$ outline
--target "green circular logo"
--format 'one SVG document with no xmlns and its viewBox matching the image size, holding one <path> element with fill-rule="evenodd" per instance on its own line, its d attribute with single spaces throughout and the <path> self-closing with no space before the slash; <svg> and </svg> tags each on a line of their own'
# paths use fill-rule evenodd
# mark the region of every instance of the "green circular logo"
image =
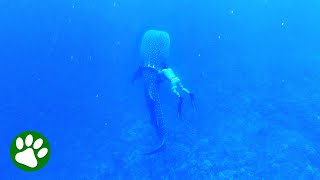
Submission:
<svg viewBox="0 0 320 180">
<path fill-rule="evenodd" d="M 12 160 L 17 167 L 25 171 L 30 171 L 28 172 L 36 171 L 40 169 L 46 165 L 49 160 L 50 156 L 50 146 L 48 140 L 41 134 L 37 132 L 33 131 L 27 131 L 18 135 L 13 141 L 10 148 L 10 155 Z"/>
</svg>

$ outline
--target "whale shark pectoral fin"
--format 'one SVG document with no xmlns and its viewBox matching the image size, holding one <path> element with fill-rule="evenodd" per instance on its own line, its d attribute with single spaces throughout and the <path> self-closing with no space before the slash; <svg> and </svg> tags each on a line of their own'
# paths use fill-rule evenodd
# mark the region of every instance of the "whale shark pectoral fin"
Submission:
<svg viewBox="0 0 320 180">
<path fill-rule="evenodd" d="M 140 79 L 142 77 L 143 73 L 143 69 L 140 65 L 133 75 L 132 80 L 131 78 L 131 83 L 134 84 L 136 80 Z"/>
</svg>

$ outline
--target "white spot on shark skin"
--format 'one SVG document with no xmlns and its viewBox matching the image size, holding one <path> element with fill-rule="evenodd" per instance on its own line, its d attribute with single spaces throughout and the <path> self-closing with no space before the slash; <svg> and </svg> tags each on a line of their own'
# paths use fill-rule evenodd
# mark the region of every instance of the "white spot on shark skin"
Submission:
<svg viewBox="0 0 320 180">
<path fill-rule="evenodd" d="M 70 62 L 75 64 L 79 64 L 79 59 L 76 57 L 72 55 L 70 57 Z"/>
<path fill-rule="evenodd" d="M 232 14 L 234 14 L 234 11 L 232 10 L 229 12 Z"/>
<path fill-rule="evenodd" d="M 220 36 L 219 34 L 218 39 L 221 39 L 221 35 Z"/>
<path fill-rule="evenodd" d="M 34 72 L 33 74 L 32 72 L 32 78 L 33 78 L 38 81 L 42 80 L 41 79 L 39 76 L 39 73 L 38 72 Z"/>
<path fill-rule="evenodd" d="M 281 25 L 284 26 L 284 22 L 282 22 Z"/>
</svg>

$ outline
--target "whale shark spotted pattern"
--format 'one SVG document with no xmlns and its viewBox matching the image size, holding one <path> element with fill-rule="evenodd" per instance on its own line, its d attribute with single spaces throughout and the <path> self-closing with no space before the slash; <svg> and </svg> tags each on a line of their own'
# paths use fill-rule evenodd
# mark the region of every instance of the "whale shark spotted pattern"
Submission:
<svg viewBox="0 0 320 180">
<path fill-rule="evenodd" d="M 151 30 L 149 30 L 144 34 L 141 45 L 140 51 L 141 55 L 143 58 L 144 62 L 144 66 L 145 66 L 153 67 L 160 71 L 161 64 L 165 63 L 165 62 L 169 55 L 170 51 L 170 39 L 169 34 L 163 31 Z"/>
<path fill-rule="evenodd" d="M 143 58 L 144 62 L 144 67 L 151 67 L 147 68 L 143 71 L 144 89 L 144 93 L 146 102 L 149 110 L 152 123 L 155 127 L 160 138 L 161 138 L 161 142 L 160 146 L 153 150 L 144 154 L 153 154 L 159 152 L 165 146 L 167 135 L 167 129 L 165 121 L 162 110 L 159 94 L 159 77 L 158 70 L 161 70 L 161 66 L 166 60 L 169 55 L 170 43 L 170 39 L 169 34 L 163 31 L 149 30 L 144 34 L 141 45 L 140 53 Z"/>
</svg>

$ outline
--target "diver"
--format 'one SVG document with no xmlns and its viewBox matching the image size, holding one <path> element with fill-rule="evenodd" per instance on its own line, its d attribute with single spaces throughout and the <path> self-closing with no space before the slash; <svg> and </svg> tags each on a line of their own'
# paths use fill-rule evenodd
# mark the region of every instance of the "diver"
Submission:
<svg viewBox="0 0 320 180">
<path fill-rule="evenodd" d="M 178 88 L 180 89 L 189 95 L 193 107 L 195 110 L 194 98 L 194 94 L 184 87 L 179 77 L 176 76 L 171 68 L 169 68 L 167 64 L 163 63 L 161 68 L 163 69 L 159 70 L 159 74 L 163 75 L 163 76 L 171 82 L 171 89 L 173 93 L 177 96 L 179 100 L 178 103 L 178 119 L 179 119 L 181 115 L 181 111 L 182 107 L 183 99 L 179 92 L 178 93 Z"/>
<path fill-rule="evenodd" d="M 143 72 L 144 71 L 148 69 L 153 70 L 159 74 L 160 75 L 159 82 L 160 84 L 164 79 L 164 78 L 169 80 L 171 83 L 171 89 L 173 93 L 177 96 L 179 100 L 178 102 L 178 106 L 177 115 L 179 120 L 181 116 L 181 114 L 183 101 L 183 97 L 180 94 L 178 90 L 179 89 L 180 89 L 189 95 L 193 107 L 195 110 L 194 95 L 194 94 L 190 92 L 187 88 L 184 87 L 179 77 L 176 76 L 171 68 L 168 67 L 167 64 L 163 63 L 160 70 L 156 70 L 154 67 L 150 66 L 142 67 L 144 66 L 139 66 L 137 71 L 135 72 L 133 77 L 131 81 L 133 83 L 139 78 L 142 76 Z"/>
</svg>

